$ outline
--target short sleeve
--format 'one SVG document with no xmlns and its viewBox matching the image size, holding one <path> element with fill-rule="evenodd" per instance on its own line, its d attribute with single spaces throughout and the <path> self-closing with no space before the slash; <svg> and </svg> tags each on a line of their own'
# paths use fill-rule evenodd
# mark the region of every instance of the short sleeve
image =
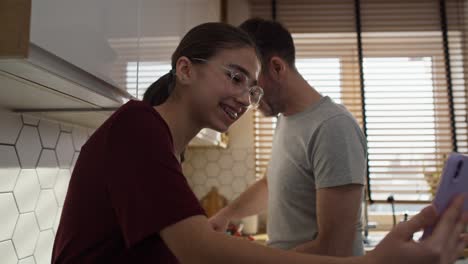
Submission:
<svg viewBox="0 0 468 264">
<path fill-rule="evenodd" d="M 346 115 L 338 115 L 323 122 L 313 135 L 311 147 L 311 162 L 313 169 L 317 189 L 323 188 L 340 186 L 350 184 L 365 184 L 365 179 L 367 162 L 366 161 L 366 140 L 360 128 L 354 119 Z"/>
<path fill-rule="evenodd" d="M 173 154 L 172 139 L 168 127 L 160 116 L 148 106 L 149 109 L 143 108 L 132 109 L 121 113 L 115 119 L 109 132 L 108 145 L 108 159 L 109 164 L 108 189 L 110 200 L 128 248 L 150 236 L 157 234 L 166 227 L 194 215 L 203 215 L 204 212 L 182 173 L 181 167 Z"/>
</svg>

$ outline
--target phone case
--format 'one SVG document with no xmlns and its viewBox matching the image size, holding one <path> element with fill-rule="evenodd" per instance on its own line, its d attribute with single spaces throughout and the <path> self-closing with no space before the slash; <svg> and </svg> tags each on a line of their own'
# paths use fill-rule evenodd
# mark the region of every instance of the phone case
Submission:
<svg viewBox="0 0 468 264">
<path fill-rule="evenodd" d="M 462 193 L 468 193 L 468 156 L 458 153 L 451 153 L 444 167 L 442 175 L 440 181 L 433 203 L 435 206 L 438 214 L 442 214 L 446 209 L 449 204 L 455 195 Z M 430 235 L 432 233 L 433 227 L 425 228 L 422 238 L 423 239 Z M 464 211 L 468 211 L 468 199 L 466 199 L 463 208 Z"/>
</svg>

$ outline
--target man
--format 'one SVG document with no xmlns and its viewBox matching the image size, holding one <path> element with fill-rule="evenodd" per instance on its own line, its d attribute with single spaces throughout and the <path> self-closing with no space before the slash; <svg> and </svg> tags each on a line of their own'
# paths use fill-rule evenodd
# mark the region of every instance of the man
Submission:
<svg viewBox="0 0 468 264">
<path fill-rule="evenodd" d="M 366 168 L 366 140 L 355 119 L 343 106 L 334 103 L 329 97 L 323 96 L 307 83 L 295 67 L 295 49 L 291 35 L 280 23 L 258 19 L 249 19 L 239 26 L 250 34 L 258 46 L 262 57 L 262 70 L 257 82 L 264 90 L 265 94 L 259 108 L 265 116 L 279 116 L 272 147 L 272 155 L 265 177 L 250 187 L 227 207 L 223 209 L 209 220 L 216 230 L 224 230 L 230 220 L 238 220 L 250 215 L 258 214 L 268 208 L 267 230 L 269 246 L 325 255 L 343 256 L 360 255 L 364 254 L 361 230 L 361 207 Z"/>
</svg>

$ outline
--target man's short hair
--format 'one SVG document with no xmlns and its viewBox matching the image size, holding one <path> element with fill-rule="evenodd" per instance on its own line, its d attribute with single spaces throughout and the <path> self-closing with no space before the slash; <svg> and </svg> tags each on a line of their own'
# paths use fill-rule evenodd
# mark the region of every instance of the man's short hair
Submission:
<svg viewBox="0 0 468 264">
<path fill-rule="evenodd" d="M 283 59 L 290 67 L 295 68 L 295 49 L 292 37 L 289 31 L 280 23 L 275 21 L 267 20 L 260 18 L 253 18 L 245 21 L 239 27 L 248 33 L 254 41 L 260 52 L 263 66 L 265 67 L 272 56 L 277 56 Z"/>
</svg>

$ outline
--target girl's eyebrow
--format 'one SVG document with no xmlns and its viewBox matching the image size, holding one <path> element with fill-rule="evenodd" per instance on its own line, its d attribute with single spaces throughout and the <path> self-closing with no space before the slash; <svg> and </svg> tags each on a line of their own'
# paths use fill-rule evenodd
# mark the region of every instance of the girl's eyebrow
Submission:
<svg viewBox="0 0 468 264">
<path fill-rule="evenodd" d="M 241 66 L 237 64 L 228 64 L 228 67 L 233 68 L 243 73 L 244 74 L 250 79 L 251 77 L 250 73 L 244 68 Z"/>
<path fill-rule="evenodd" d="M 252 80 L 253 79 L 250 74 L 246 69 L 241 66 L 237 64 L 231 64 L 233 63 L 229 64 L 228 63 L 228 67 L 233 68 L 241 72 L 247 76 L 249 80 Z M 257 80 L 253 80 L 251 85 L 257 85 Z"/>
</svg>

